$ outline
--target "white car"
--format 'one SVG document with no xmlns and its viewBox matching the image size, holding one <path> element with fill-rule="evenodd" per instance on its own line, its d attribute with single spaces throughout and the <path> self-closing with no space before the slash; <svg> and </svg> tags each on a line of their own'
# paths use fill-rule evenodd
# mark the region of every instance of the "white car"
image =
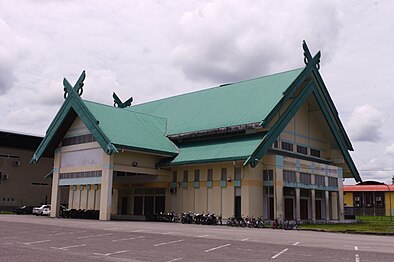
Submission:
<svg viewBox="0 0 394 262">
<path fill-rule="evenodd" d="M 48 211 L 47 215 L 49 213 L 48 210 L 50 211 L 50 205 L 41 205 L 43 206 L 33 208 L 33 209 L 32 213 L 38 216 L 39 215 L 44 215 L 43 213 L 45 209 L 47 213 Z"/>
<path fill-rule="evenodd" d="M 44 208 L 41 214 L 42 215 L 44 215 L 49 216 L 50 214 L 51 208 L 52 207 L 48 206 Z"/>
</svg>

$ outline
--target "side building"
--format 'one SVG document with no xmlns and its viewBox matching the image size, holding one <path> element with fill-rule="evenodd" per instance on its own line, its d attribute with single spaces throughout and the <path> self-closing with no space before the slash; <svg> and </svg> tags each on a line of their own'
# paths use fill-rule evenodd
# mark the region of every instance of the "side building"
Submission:
<svg viewBox="0 0 394 262">
<path fill-rule="evenodd" d="M 349 210 L 349 213 L 353 214 L 357 216 L 394 216 L 394 184 L 389 185 L 375 181 L 367 181 L 354 185 L 344 185 L 344 202 L 345 208 Z"/>
<path fill-rule="evenodd" d="M 51 191 L 51 179 L 43 179 L 47 174 L 51 172 L 53 164 L 53 158 L 43 156 L 40 162 L 36 165 L 32 166 L 29 162 L 35 150 L 41 142 L 43 137 L 30 135 L 7 131 L 0 131 L 0 211 L 10 211 L 19 206 L 25 205 L 29 206 L 50 203 Z"/>
<path fill-rule="evenodd" d="M 343 219 L 343 179 L 349 178 L 362 181 L 348 151 L 353 149 L 319 71 L 320 53 L 312 57 L 305 43 L 303 43 L 305 67 L 272 75 L 225 85 L 137 105 L 130 106 L 132 99 L 123 102 L 114 94 L 114 107 L 88 101 L 82 99 L 84 72 L 73 86 L 64 78 L 65 101 L 48 129 L 47 134 L 32 158 L 32 162 L 38 162 L 43 155 L 53 155 L 54 161 L 52 203 L 59 203 L 59 188 L 67 188 L 69 192 L 69 208 L 100 210 L 100 220 L 109 220 L 113 216 L 126 216 L 137 219 L 153 213 L 164 211 L 180 213 L 190 211 L 220 214 L 225 218 L 232 216 L 253 216 L 274 219 L 303 219 L 318 220 Z M 56 216 L 57 209 L 50 216 Z"/>
</svg>

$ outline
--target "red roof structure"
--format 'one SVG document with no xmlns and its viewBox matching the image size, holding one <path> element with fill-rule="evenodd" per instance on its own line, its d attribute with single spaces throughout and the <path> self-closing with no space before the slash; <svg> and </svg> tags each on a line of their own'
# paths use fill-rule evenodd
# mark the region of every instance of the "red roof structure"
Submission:
<svg viewBox="0 0 394 262">
<path fill-rule="evenodd" d="M 352 192 L 369 191 L 393 191 L 394 193 L 394 184 L 388 185 L 382 184 L 380 185 L 344 185 L 343 190 L 344 188 L 344 192 Z"/>
</svg>

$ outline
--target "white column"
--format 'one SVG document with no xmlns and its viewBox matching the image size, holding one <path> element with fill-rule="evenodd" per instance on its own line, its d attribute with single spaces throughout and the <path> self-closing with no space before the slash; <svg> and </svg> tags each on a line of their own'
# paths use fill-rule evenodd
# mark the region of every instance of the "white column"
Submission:
<svg viewBox="0 0 394 262">
<path fill-rule="evenodd" d="M 54 162 L 54 166 L 52 180 L 51 204 L 51 208 L 50 217 L 54 218 L 59 216 L 60 198 L 59 182 L 60 166 L 60 162 L 61 156 L 60 147 L 55 150 Z"/>
<path fill-rule="evenodd" d="M 276 167 L 274 175 L 274 218 L 280 220 L 284 219 L 284 205 L 283 184 L 284 186 L 283 177 L 283 157 L 277 155 L 276 158 Z"/>
<path fill-rule="evenodd" d="M 325 218 L 326 220 L 330 220 L 330 211 L 329 196 L 329 191 L 325 190 L 324 193 L 325 191 Z"/>
<path fill-rule="evenodd" d="M 331 209 L 332 219 L 336 219 L 335 220 L 339 219 L 338 214 L 338 193 L 336 192 L 330 192 L 331 198 Z"/>
<path fill-rule="evenodd" d="M 311 203 L 312 201 L 311 206 L 312 220 L 315 221 L 316 219 L 316 202 L 315 193 L 315 189 L 311 189 Z"/>
<path fill-rule="evenodd" d="M 343 173 L 342 168 L 338 168 L 338 196 L 339 214 L 339 218 L 340 220 L 344 220 L 344 200 L 343 183 Z"/>
<path fill-rule="evenodd" d="M 112 193 L 113 173 L 113 155 L 107 155 L 104 151 L 103 154 L 103 159 L 102 176 L 101 181 L 100 204 L 100 214 L 99 219 L 102 220 L 110 220 L 111 212 Z"/>
</svg>

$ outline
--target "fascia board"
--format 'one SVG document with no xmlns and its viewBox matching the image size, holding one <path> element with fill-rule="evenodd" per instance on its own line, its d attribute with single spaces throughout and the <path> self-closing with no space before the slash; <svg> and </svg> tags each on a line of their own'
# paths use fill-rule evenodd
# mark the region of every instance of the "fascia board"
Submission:
<svg viewBox="0 0 394 262">
<path fill-rule="evenodd" d="M 55 135 L 57 131 L 63 122 L 64 118 L 69 112 L 71 105 L 70 98 L 63 103 L 63 104 L 48 128 L 45 136 L 38 147 L 33 155 L 32 160 L 31 158 L 30 163 L 37 163 L 44 153 L 46 149 L 54 138 Z"/>
<path fill-rule="evenodd" d="M 340 130 L 338 130 L 335 124 L 335 120 L 333 116 L 328 112 L 329 108 L 327 107 L 323 97 L 320 93 L 316 88 L 313 92 L 316 98 L 326 120 L 330 128 L 332 133 L 338 144 L 347 164 L 353 175 L 353 176 L 357 182 L 361 182 L 361 177 L 360 177 L 356 167 L 343 141 L 341 136 L 340 135 Z"/>
<path fill-rule="evenodd" d="M 353 148 L 350 140 L 341 121 L 340 122 L 338 111 L 337 111 L 333 101 L 332 102 L 331 96 L 330 96 L 322 78 L 318 70 L 314 70 L 313 73 L 318 84 L 319 88 L 322 92 L 324 97 L 327 102 L 328 106 L 330 109 L 337 125 L 341 132 L 341 137 L 345 142 L 349 150 L 353 151 Z"/>
<path fill-rule="evenodd" d="M 74 95 L 70 95 L 63 104 L 52 122 L 49 127 L 46 135 L 36 150 L 30 162 L 34 163 L 38 162 L 47 148 L 54 138 L 59 129 L 63 123 L 65 118 L 69 115 L 70 110 L 73 109 L 83 122 L 95 138 L 102 148 L 107 154 L 110 154 L 118 152 L 115 146 L 111 144 L 109 140 L 99 127 L 97 121 L 83 103 L 82 100 Z"/>
</svg>

